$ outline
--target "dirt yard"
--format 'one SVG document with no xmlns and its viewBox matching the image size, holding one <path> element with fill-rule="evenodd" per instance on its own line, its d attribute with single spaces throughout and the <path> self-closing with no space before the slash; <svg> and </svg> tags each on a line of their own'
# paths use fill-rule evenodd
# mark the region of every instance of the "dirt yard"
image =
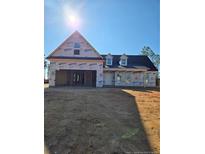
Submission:
<svg viewBox="0 0 205 154">
<path fill-rule="evenodd" d="M 160 129 L 159 120 L 159 90 L 147 89 L 130 90 L 126 89 L 110 88 L 46 88 L 45 91 L 45 149 L 51 154 L 119 154 L 123 153 L 128 154 L 140 152 L 145 154 L 151 152 L 159 153 L 159 138 L 159 127 Z"/>
</svg>

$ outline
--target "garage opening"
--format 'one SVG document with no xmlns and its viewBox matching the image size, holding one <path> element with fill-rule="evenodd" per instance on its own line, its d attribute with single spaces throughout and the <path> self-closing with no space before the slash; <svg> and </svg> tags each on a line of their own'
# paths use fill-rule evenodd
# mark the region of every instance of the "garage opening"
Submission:
<svg viewBox="0 0 205 154">
<path fill-rule="evenodd" d="M 56 71 L 56 86 L 83 86 L 92 87 L 96 87 L 96 71 L 88 70 L 60 70 Z"/>
</svg>

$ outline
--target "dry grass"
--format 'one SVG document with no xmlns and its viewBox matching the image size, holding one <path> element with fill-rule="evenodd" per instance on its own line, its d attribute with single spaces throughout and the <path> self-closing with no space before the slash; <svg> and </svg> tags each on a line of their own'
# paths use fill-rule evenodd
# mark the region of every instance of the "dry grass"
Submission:
<svg viewBox="0 0 205 154">
<path fill-rule="evenodd" d="M 88 154 L 120 153 L 139 152 L 154 152 L 159 153 L 159 96 L 159 91 L 144 89 L 136 90 L 108 88 L 45 88 L 45 140 L 46 146 L 50 152 L 50 154 L 79 154 L 83 153 Z"/>
<path fill-rule="evenodd" d="M 134 96 L 136 100 L 136 104 L 139 111 L 140 116 L 146 132 L 150 145 L 154 152 L 159 153 L 160 151 L 160 93 L 158 89 L 152 90 L 154 89 L 134 90 L 128 90 L 124 89 L 123 91 L 124 91 Z"/>
</svg>

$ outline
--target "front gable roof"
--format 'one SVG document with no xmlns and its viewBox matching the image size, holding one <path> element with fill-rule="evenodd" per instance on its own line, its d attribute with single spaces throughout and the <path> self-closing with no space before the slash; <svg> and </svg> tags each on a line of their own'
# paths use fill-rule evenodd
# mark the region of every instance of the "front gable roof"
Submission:
<svg viewBox="0 0 205 154">
<path fill-rule="evenodd" d="M 55 58 L 59 59 L 79 59 L 101 59 L 102 61 L 102 57 L 92 45 L 77 31 L 76 31 L 73 33 L 61 44 L 46 58 L 49 59 Z M 73 52 L 75 49 L 74 45 L 77 41 L 79 43 L 81 47 L 79 48 L 80 52 L 80 55 L 74 55 Z"/>
</svg>

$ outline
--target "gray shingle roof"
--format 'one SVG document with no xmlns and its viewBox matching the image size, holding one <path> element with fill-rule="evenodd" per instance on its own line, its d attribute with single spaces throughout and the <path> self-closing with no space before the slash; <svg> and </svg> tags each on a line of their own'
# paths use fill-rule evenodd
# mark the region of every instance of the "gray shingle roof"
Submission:
<svg viewBox="0 0 205 154">
<path fill-rule="evenodd" d="M 109 64 L 109 66 L 104 63 L 104 67 L 107 68 L 148 68 L 150 72 L 151 71 L 158 71 L 157 69 L 148 57 L 143 55 L 125 55 L 128 57 L 127 62 L 127 66 L 120 66 L 119 62 L 122 55 L 112 55 L 113 59 L 111 67 Z M 104 60 L 106 60 L 106 56 L 108 55 L 100 55 L 102 56 Z"/>
</svg>

